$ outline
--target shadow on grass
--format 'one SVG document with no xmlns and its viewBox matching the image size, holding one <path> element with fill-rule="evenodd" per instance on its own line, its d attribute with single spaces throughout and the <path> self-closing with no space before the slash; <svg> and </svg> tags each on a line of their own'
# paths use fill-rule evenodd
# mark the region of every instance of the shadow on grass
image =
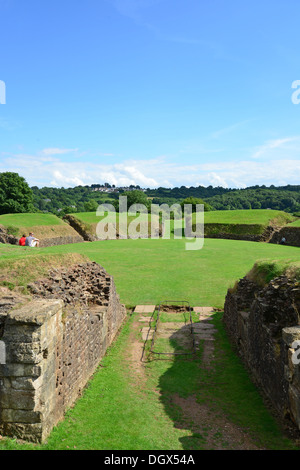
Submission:
<svg viewBox="0 0 300 470">
<path fill-rule="evenodd" d="M 245 450 L 257 450 L 262 449 L 287 450 L 296 449 L 295 444 L 285 436 L 278 423 L 266 407 L 263 398 L 255 386 L 251 381 L 245 368 L 231 346 L 226 334 L 222 320 L 222 313 L 216 313 L 214 317 L 213 323 L 216 330 L 213 350 L 207 352 L 208 341 L 201 341 L 198 351 L 192 356 L 155 356 L 151 360 L 159 375 L 158 384 L 160 391 L 160 399 L 168 416 L 172 419 L 175 428 L 184 430 L 179 440 L 184 450 L 216 449 Z M 178 351 L 178 332 L 169 337 L 169 346 Z"/>
<path fill-rule="evenodd" d="M 153 344 L 152 353 L 148 351 L 148 356 L 153 367 L 158 375 L 158 387 L 160 391 L 160 399 L 167 414 L 173 422 L 176 429 L 183 429 L 185 435 L 179 438 L 183 450 L 201 450 L 206 448 L 206 443 L 205 432 L 198 427 L 192 418 L 193 412 L 193 408 L 198 406 L 196 398 L 201 380 L 201 360 L 203 349 L 203 345 L 195 349 L 194 337 L 190 332 L 189 328 L 186 324 L 169 336 L 166 334 L 158 333 Z M 190 412 L 185 413 L 183 409 L 188 407 Z"/>
</svg>

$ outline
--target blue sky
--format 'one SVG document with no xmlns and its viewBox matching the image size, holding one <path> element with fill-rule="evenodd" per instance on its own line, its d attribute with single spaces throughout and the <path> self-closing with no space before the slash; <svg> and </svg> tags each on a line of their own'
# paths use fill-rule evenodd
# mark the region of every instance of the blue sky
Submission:
<svg viewBox="0 0 300 470">
<path fill-rule="evenodd" d="M 77 185 L 109 182 L 117 185 L 138 184 L 142 187 L 208 185 L 230 187 L 244 187 L 257 184 L 272 185 L 299 184 L 300 162 L 300 104 L 292 103 L 292 83 L 300 78 L 299 18 L 300 14 L 300 0 L 84 0 L 26 0 L 0 0 L 0 38 L 1 44 L 0 80 L 6 84 L 6 104 L 0 104 L 0 171 L 15 171 L 24 176 L 30 185 L 68 187 Z"/>
</svg>

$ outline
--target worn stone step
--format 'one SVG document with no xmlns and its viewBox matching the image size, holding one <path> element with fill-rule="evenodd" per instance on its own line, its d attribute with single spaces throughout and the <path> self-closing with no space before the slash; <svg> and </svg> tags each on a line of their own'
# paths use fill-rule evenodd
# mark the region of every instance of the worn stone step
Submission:
<svg viewBox="0 0 300 470">
<path fill-rule="evenodd" d="M 142 317 L 137 320 L 140 322 L 147 322 L 149 323 L 152 319 L 152 317 Z"/>
<path fill-rule="evenodd" d="M 156 305 L 137 305 L 134 310 L 134 313 L 153 313 L 155 311 Z"/>
<path fill-rule="evenodd" d="M 147 327 L 145 327 L 141 329 L 142 336 L 142 340 L 144 341 L 151 339 L 152 339 L 154 331 L 154 329 L 150 329 Z"/>
<path fill-rule="evenodd" d="M 212 307 L 193 307 L 193 311 L 198 314 L 203 315 L 205 315 L 210 314 L 214 312 L 214 308 Z"/>
</svg>

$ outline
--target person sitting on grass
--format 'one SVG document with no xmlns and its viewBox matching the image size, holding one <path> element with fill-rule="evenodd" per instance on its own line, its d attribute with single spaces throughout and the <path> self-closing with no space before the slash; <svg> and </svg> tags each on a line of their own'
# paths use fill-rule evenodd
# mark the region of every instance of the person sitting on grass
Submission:
<svg viewBox="0 0 300 470">
<path fill-rule="evenodd" d="M 283 237 L 280 242 L 281 245 L 285 245 L 286 243 L 286 239 L 287 238 Z"/>
<path fill-rule="evenodd" d="M 24 234 L 23 234 L 19 241 L 19 245 L 21 246 L 25 246 L 26 239 L 26 235 Z"/>
<path fill-rule="evenodd" d="M 33 233 L 31 232 L 30 232 L 28 237 L 26 237 L 25 246 L 34 247 L 39 247 L 39 239 L 35 238 Z"/>
</svg>

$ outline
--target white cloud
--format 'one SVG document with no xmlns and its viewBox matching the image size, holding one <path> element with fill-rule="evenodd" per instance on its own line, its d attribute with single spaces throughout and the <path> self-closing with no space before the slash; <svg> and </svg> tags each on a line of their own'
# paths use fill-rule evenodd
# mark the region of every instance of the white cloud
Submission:
<svg viewBox="0 0 300 470">
<path fill-rule="evenodd" d="M 46 148 L 41 151 L 42 154 L 47 155 L 58 155 L 70 153 L 76 152 L 79 150 L 77 149 L 72 149 L 54 148 Z"/>
<path fill-rule="evenodd" d="M 274 155 L 273 149 L 284 149 L 288 148 L 284 145 L 291 142 L 295 142 L 295 141 L 299 143 L 299 137 L 287 137 L 289 138 L 284 138 L 272 140 L 267 142 L 259 147 L 251 157 L 251 158 L 255 159 L 263 157 L 268 157 L 271 151 Z"/>
<path fill-rule="evenodd" d="M 240 188 L 255 185 L 270 185 L 299 184 L 300 165 L 299 152 L 299 140 L 291 139 L 277 139 L 266 144 L 268 158 L 262 158 L 238 160 L 217 161 L 208 159 L 205 163 L 177 163 L 163 156 L 147 160 L 127 160 L 120 163 L 114 163 L 110 157 L 107 163 L 82 160 L 74 156 L 73 161 L 65 161 L 63 155 L 54 156 L 40 153 L 36 155 L 2 153 L 0 164 L 0 171 L 15 171 L 25 178 L 31 186 L 46 186 L 69 187 L 107 182 L 118 186 L 139 185 L 143 187 L 150 187 L 198 186 L 200 181 L 203 186 L 212 185 L 233 188 Z M 287 144 L 293 146 L 288 158 L 284 157 Z"/>
<path fill-rule="evenodd" d="M 84 185 L 84 181 L 77 176 L 75 176 L 71 177 L 63 175 L 61 172 L 56 170 L 53 175 L 54 179 L 50 182 L 51 186 L 58 186 L 56 187 L 65 186 L 77 186 Z"/>
</svg>

